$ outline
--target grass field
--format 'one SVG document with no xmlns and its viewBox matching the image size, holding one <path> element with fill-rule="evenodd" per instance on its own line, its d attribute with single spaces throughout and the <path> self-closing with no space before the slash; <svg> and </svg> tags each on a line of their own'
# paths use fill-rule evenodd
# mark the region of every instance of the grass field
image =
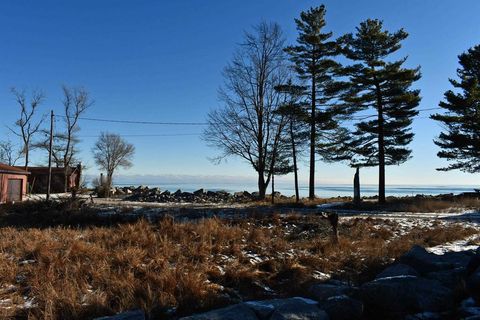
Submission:
<svg viewBox="0 0 480 320">
<path fill-rule="evenodd" d="M 83 319 L 110 314 L 134 308 L 142 308 L 155 318 L 168 318 L 170 314 L 183 315 L 225 305 L 243 299 L 258 299 L 299 294 L 305 295 L 306 289 L 311 283 L 327 277 L 358 283 L 371 279 L 384 266 L 416 244 L 429 247 L 479 234 L 477 229 L 458 223 L 431 222 L 405 225 L 392 220 L 350 218 L 340 220 L 340 240 L 337 246 L 331 242 L 329 223 L 320 217 L 299 215 L 254 215 L 239 221 L 227 221 L 214 218 L 191 222 L 178 223 L 171 217 L 154 224 L 142 220 L 123 224 L 94 218 L 90 209 L 82 209 L 74 205 L 59 204 L 53 205 L 23 204 L 18 208 L 4 207 L 0 217 L 0 318 L 63 319 Z M 478 243 L 478 237 L 471 242 Z"/>
</svg>

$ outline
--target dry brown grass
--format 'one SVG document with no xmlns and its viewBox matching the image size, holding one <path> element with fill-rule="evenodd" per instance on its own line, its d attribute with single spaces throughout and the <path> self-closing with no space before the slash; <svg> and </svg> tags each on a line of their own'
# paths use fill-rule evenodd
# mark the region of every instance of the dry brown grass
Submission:
<svg viewBox="0 0 480 320">
<path fill-rule="evenodd" d="M 196 222 L 178 223 L 169 217 L 155 224 L 142 221 L 122 225 L 69 227 L 59 226 L 41 229 L 3 226 L 0 230 L 0 301 L 7 299 L 8 309 L 0 306 L 0 318 L 60 319 L 85 319 L 114 313 L 134 308 L 142 308 L 154 318 L 167 318 L 169 308 L 175 307 L 179 315 L 221 306 L 239 299 L 254 299 L 305 293 L 305 287 L 315 280 L 313 276 L 315 271 L 331 274 L 336 278 L 357 283 L 368 280 L 386 264 L 405 252 L 414 244 L 429 246 L 467 237 L 478 231 L 455 224 L 444 226 L 440 225 L 435 229 L 414 228 L 403 236 L 395 237 L 393 232 L 398 226 L 395 222 L 370 219 L 351 219 L 340 223 L 340 243 L 336 246 L 329 241 L 330 233 L 328 222 L 319 217 L 295 215 L 287 216 L 272 215 L 262 218 L 250 218 L 239 221 L 226 221 L 214 218 Z M 28 309 L 19 308 L 27 300 L 33 301 L 33 307 Z"/>
<path fill-rule="evenodd" d="M 402 198 L 391 197 L 387 198 L 386 204 L 379 204 L 375 201 L 364 201 L 358 205 L 351 203 L 347 203 L 341 206 L 346 209 L 350 209 L 372 211 L 414 212 L 454 212 L 466 209 L 480 209 L 480 200 L 476 198 L 472 198 L 455 196 L 433 196 L 429 197 L 400 197 Z"/>
</svg>

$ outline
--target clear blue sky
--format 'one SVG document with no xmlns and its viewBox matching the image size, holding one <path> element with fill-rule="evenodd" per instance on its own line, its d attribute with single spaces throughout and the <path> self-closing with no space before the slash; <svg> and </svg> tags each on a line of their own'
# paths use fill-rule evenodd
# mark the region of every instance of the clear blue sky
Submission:
<svg viewBox="0 0 480 320">
<path fill-rule="evenodd" d="M 337 36 L 350 32 L 365 18 L 382 18 L 387 28 L 393 31 L 403 26 L 410 34 L 401 51 L 408 59 L 408 66 L 421 65 L 423 77 L 416 85 L 422 90 L 421 108 L 436 107 L 445 90 L 449 88 L 448 78 L 455 76 L 458 54 L 480 42 L 480 26 L 478 22 L 479 0 L 448 1 L 444 0 L 370 1 L 304 1 L 300 0 L 230 1 L 128 1 L 124 0 L 34 1 L 17 0 L 0 2 L 0 122 L 2 134 L 9 135 L 5 126 L 13 123 L 18 111 L 8 88 L 41 89 L 48 95 L 41 111 L 46 114 L 51 108 L 60 111 L 60 85 L 81 85 L 87 88 L 96 102 L 86 116 L 101 118 L 159 121 L 204 121 L 207 111 L 218 106 L 217 89 L 222 82 L 221 71 L 231 57 L 237 43 L 241 41 L 243 31 L 262 20 L 278 22 L 283 28 L 290 44 L 295 40 L 296 32 L 293 19 L 303 10 L 324 3 L 327 8 L 327 28 Z M 197 135 L 172 137 L 127 137 L 137 148 L 134 165 L 126 174 L 221 175 L 255 177 L 247 164 L 233 158 L 226 163 L 215 165 L 208 160 L 217 151 L 206 146 Z M 431 142 L 441 128 L 427 117 L 428 111 L 414 121 L 413 159 L 403 166 L 387 168 L 387 184 L 477 184 L 479 176 L 454 172 L 437 172 L 434 168 L 446 164 L 436 157 L 437 148 Z M 152 134 L 201 133 L 201 127 L 179 127 L 101 124 L 86 121 L 81 123 L 81 158 L 89 167 L 90 174 L 96 172 L 90 151 L 96 136 L 103 130 L 124 134 Z M 344 164 L 318 164 L 317 183 L 351 183 L 353 171 Z M 362 172 L 363 183 L 377 183 L 377 173 L 374 168 Z M 33 163 L 39 163 L 45 156 L 36 152 Z M 302 167 L 301 178 L 306 181 L 306 167 Z"/>
</svg>

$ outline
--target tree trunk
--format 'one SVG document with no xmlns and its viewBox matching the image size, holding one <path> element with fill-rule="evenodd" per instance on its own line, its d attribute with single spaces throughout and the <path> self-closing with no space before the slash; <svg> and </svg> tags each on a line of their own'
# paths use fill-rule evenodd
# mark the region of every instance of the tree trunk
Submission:
<svg viewBox="0 0 480 320">
<path fill-rule="evenodd" d="M 113 180 L 113 172 L 108 172 L 107 175 L 107 197 L 110 197 L 111 193 L 112 184 Z"/>
<path fill-rule="evenodd" d="M 272 172 L 271 179 L 271 193 L 272 191 L 271 199 L 271 203 L 273 204 L 275 203 L 275 199 L 274 195 L 275 191 L 274 180 L 274 172 Z"/>
<path fill-rule="evenodd" d="M 315 195 L 315 147 L 316 133 L 315 129 L 316 129 L 315 123 L 316 123 L 315 119 L 316 115 L 315 116 L 316 110 L 316 81 L 315 77 L 316 77 L 315 73 L 312 74 L 311 97 L 311 115 L 310 119 L 311 123 L 310 134 L 310 163 L 309 186 L 309 199 L 314 201 Z"/>
<path fill-rule="evenodd" d="M 360 202 L 360 180 L 359 171 L 359 167 L 357 167 L 356 170 L 356 172 L 354 176 L 354 204 L 358 205 Z"/>
<path fill-rule="evenodd" d="M 69 171 L 68 173 L 69 169 L 68 171 L 69 167 L 64 165 L 64 191 L 65 193 L 68 192 L 69 178 Z"/>
<path fill-rule="evenodd" d="M 28 171 L 29 157 L 29 150 L 28 146 L 25 146 L 25 159 L 24 170 L 27 171 Z"/>
<path fill-rule="evenodd" d="M 377 82 L 376 87 L 377 102 L 378 120 L 378 152 L 379 160 L 378 158 L 379 166 L 379 197 L 378 202 L 383 205 L 386 201 L 385 196 L 385 153 L 384 130 L 384 124 L 383 105 L 381 91 L 380 86 Z"/>
<path fill-rule="evenodd" d="M 290 133 L 292 145 L 292 152 L 294 171 L 294 179 L 295 191 L 296 203 L 298 203 L 300 199 L 299 196 L 298 176 L 297 162 L 296 153 L 296 146 L 294 136 L 293 124 L 293 120 L 291 120 L 290 123 Z"/>
<path fill-rule="evenodd" d="M 259 196 L 259 200 L 263 200 L 265 199 L 267 184 L 266 186 L 263 170 L 262 172 L 258 172 L 258 184 Z"/>
</svg>

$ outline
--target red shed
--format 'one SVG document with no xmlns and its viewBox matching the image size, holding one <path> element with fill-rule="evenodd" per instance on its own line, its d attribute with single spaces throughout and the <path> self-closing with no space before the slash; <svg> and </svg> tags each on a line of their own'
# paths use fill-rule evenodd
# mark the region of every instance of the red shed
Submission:
<svg viewBox="0 0 480 320">
<path fill-rule="evenodd" d="M 25 194 L 27 190 L 27 177 L 30 173 L 22 169 L 10 166 L 0 163 L 0 203 L 22 201 Z"/>
</svg>

